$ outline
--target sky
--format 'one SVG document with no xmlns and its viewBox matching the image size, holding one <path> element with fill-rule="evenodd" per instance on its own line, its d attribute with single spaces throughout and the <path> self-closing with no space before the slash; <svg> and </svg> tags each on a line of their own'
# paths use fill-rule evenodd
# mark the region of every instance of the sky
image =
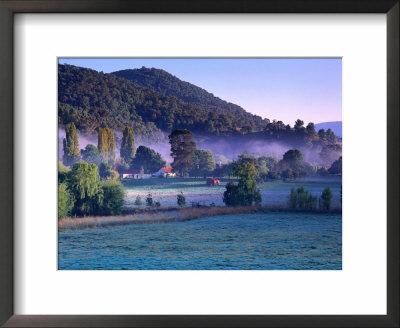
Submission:
<svg viewBox="0 0 400 328">
<path fill-rule="evenodd" d="M 305 123 L 312 122 L 316 123 L 342 120 L 342 62 L 340 58 L 61 58 L 58 62 L 89 68 L 106 73 L 124 69 L 131 69 L 145 67 L 162 69 L 174 75 L 180 79 L 196 85 L 224 100 L 239 105 L 247 111 L 265 118 L 280 120 L 287 124 L 293 125 L 296 119 L 301 118 Z"/>
</svg>

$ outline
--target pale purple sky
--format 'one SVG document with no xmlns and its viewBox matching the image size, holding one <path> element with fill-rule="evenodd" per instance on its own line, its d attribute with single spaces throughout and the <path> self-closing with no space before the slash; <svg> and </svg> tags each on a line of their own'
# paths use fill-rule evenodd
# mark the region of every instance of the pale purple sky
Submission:
<svg viewBox="0 0 400 328">
<path fill-rule="evenodd" d="M 89 68 L 106 73 L 124 69 L 139 68 L 143 66 L 163 69 L 182 80 L 192 83 L 212 93 L 223 100 L 239 105 L 249 112 L 259 115 L 265 118 L 281 120 L 286 124 L 293 125 L 297 118 L 304 120 L 306 124 L 310 122 L 316 123 L 342 120 L 342 62 L 340 58 L 209 58 L 66 58 L 61 58 L 58 62 Z"/>
</svg>

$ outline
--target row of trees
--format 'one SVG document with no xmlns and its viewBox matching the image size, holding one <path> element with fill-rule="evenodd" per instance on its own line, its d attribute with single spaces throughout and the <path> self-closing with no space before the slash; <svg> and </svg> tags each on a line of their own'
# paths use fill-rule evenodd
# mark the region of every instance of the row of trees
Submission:
<svg viewBox="0 0 400 328">
<path fill-rule="evenodd" d="M 146 206 L 150 207 L 154 206 L 156 207 L 160 207 L 161 205 L 162 204 L 158 201 L 154 201 L 151 193 L 149 193 L 145 199 Z M 177 195 L 177 205 L 181 207 L 185 206 L 186 204 L 186 199 L 184 196 L 182 190 L 181 193 Z M 139 206 L 143 205 L 143 202 L 140 196 L 137 196 L 134 203 L 137 206 Z"/>
<path fill-rule="evenodd" d="M 271 123 L 269 120 L 265 127 L 264 132 L 264 136 L 269 139 L 283 141 L 293 145 L 303 145 L 310 144 L 315 138 L 328 144 L 335 144 L 337 138 L 334 133 L 331 129 L 326 129 L 328 130 L 320 129 L 317 134 L 314 123 L 310 122 L 307 126 L 304 126 L 304 121 L 297 119 L 294 124 L 293 129 L 289 124 L 285 125 L 282 121 L 278 121 L 274 120 Z"/>
<path fill-rule="evenodd" d="M 102 162 L 111 165 L 115 165 L 116 153 L 116 143 L 113 131 L 109 128 L 98 128 L 98 144 L 97 149 L 93 144 L 88 144 L 85 149 L 79 151 L 79 135 L 74 123 L 73 122 L 66 125 L 65 128 L 66 136 L 63 141 L 63 149 L 64 153 L 63 160 L 64 165 L 71 166 L 82 159 L 89 163 L 94 163 L 98 165 Z M 129 162 L 135 156 L 136 150 L 134 140 L 133 129 L 127 126 L 124 131 L 121 147 L 121 157 L 125 162 Z"/>
<path fill-rule="evenodd" d="M 341 157 L 332 164 L 330 168 L 316 167 L 311 165 L 304 161 L 302 152 L 297 149 L 289 149 L 283 156 L 281 160 L 279 160 L 275 157 L 267 156 L 261 156 L 257 157 L 246 154 L 239 155 L 237 160 L 232 161 L 215 170 L 214 173 L 215 176 L 231 176 L 236 168 L 246 162 L 251 163 L 256 169 L 256 181 L 265 181 L 279 179 L 286 181 L 294 180 L 298 178 L 314 175 L 318 175 L 341 174 L 342 170 L 342 161 Z"/>
<path fill-rule="evenodd" d="M 118 162 L 115 161 L 116 153 L 116 144 L 114 134 L 110 128 L 98 128 L 98 147 L 88 143 L 85 149 L 79 150 L 79 135 L 74 123 L 66 124 L 66 137 L 63 141 L 64 154 L 63 159 L 64 165 L 71 166 L 81 159 L 89 163 L 109 165 L 118 169 L 126 169 L 131 168 L 138 169 L 151 173 L 155 172 L 166 165 L 160 154 L 145 146 L 139 146 L 136 150 L 134 132 L 132 127 L 126 126 L 123 132 L 120 151 L 120 158 Z M 169 137 L 171 148 L 171 154 L 174 159 L 172 166 L 175 172 L 179 172 L 183 175 L 189 173 L 194 176 L 202 176 L 214 171 L 216 165 L 211 151 L 207 150 L 196 149 L 196 144 L 193 138 L 193 134 L 187 130 L 174 130 Z"/>
<path fill-rule="evenodd" d="M 101 168 L 109 170 L 114 168 L 120 170 L 132 168 L 149 172 L 155 172 L 166 165 L 160 154 L 145 146 L 139 146 L 136 150 L 134 132 L 131 126 L 126 126 L 123 133 L 120 150 L 120 158 L 116 162 L 116 143 L 113 131 L 109 128 L 98 128 L 98 147 L 88 143 L 85 149 L 79 150 L 79 134 L 73 122 L 65 126 L 66 133 L 66 137 L 63 141 L 63 148 L 64 152 L 63 161 L 64 165 L 71 167 L 81 159 L 86 162 L 95 164 Z"/>
<path fill-rule="evenodd" d="M 174 159 L 172 166 L 175 171 L 180 172 L 182 176 L 187 173 L 193 176 L 202 176 L 207 174 L 217 176 L 231 176 L 234 172 L 236 168 L 245 163 L 251 163 L 256 169 L 256 180 L 261 180 L 282 179 L 286 181 L 317 174 L 323 175 L 330 174 L 341 174 L 342 166 L 342 158 L 337 159 L 328 169 L 322 168 L 318 171 L 312 166 L 305 161 L 302 152 L 298 149 L 291 149 L 286 152 L 281 160 L 267 156 L 261 156 L 257 158 L 249 155 L 243 154 L 239 155 L 238 160 L 232 162 L 216 169 L 216 166 L 212 152 L 208 150 L 198 150 L 192 134 L 189 130 L 175 130 L 169 136 L 169 140 L 171 147 L 171 155 Z M 302 129 L 302 122 L 298 123 L 297 129 Z M 327 147 L 332 147 L 336 149 L 336 145 L 330 145 Z"/>
</svg>

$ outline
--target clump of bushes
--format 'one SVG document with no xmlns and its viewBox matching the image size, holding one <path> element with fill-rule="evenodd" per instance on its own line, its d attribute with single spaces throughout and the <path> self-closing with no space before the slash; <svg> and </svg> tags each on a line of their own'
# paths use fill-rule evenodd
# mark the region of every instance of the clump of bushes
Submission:
<svg viewBox="0 0 400 328">
<path fill-rule="evenodd" d="M 329 211 L 331 208 L 332 193 L 329 187 L 326 187 L 323 191 L 319 199 L 311 194 L 308 190 L 305 190 L 302 186 L 296 189 L 291 187 L 291 191 L 288 197 L 287 207 L 294 210 L 303 210 L 312 211 L 318 209 L 324 211 Z"/>
<path fill-rule="evenodd" d="M 99 175 L 98 166 L 93 163 L 89 164 L 82 161 L 74 164 L 70 170 L 62 166 L 59 167 L 58 207 L 58 218 L 74 215 L 78 216 L 93 215 L 115 215 L 121 213 L 125 198 L 123 186 L 118 180 L 109 180 L 101 181 Z"/>
<path fill-rule="evenodd" d="M 291 187 L 291 190 L 288 201 L 288 206 L 290 209 L 309 210 L 315 210 L 317 207 L 317 197 L 313 196 L 308 190 L 306 190 L 302 187 L 301 187 L 297 189 Z"/>
</svg>

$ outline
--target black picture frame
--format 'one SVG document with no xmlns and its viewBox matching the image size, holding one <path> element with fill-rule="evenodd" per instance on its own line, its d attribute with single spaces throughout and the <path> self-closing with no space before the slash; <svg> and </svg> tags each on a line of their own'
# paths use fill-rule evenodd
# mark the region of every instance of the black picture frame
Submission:
<svg viewBox="0 0 400 328">
<path fill-rule="evenodd" d="M 0 206 L 1 210 L 0 229 L 0 324 L 6 327 L 151 327 L 159 326 L 190 327 L 206 326 L 230 327 L 399 327 L 399 152 L 400 148 L 399 119 L 399 17 L 400 7 L 399 0 L 234 0 L 210 0 L 196 1 L 174 0 L 86 0 L 0 0 L 0 148 L 2 152 L 0 159 Z M 275 315 L 230 316 L 218 315 L 209 316 L 167 315 L 131 315 L 106 316 L 70 315 L 14 315 L 13 280 L 13 214 L 14 200 L 13 177 L 14 173 L 13 154 L 13 134 L 18 133 L 13 127 L 13 19 L 15 13 L 385 13 L 387 17 L 387 315 L 293 315 L 289 316 Z"/>
</svg>

